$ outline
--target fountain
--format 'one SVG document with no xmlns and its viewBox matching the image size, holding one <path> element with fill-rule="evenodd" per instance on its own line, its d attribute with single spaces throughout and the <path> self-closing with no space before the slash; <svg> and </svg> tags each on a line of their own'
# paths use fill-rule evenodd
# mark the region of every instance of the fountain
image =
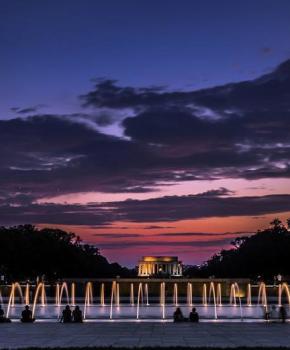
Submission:
<svg viewBox="0 0 290 350">
<path fill-rule="evenodd" d="M 76 305 L 75 298 L 75 283 L 72 283 L 71 286 L 71 305 L 74 306 Z"/>
<path fill-rule="evenodd" d="M 134 306 L 134 285 L 132 282 L 130 285 L 130 302 L 131 306 Z"/>
<path fill-rule="evenodd" d="M 232 283 L 231 287 L 230 298 L 230 304 L 233 304 L 235 307 L 237 304 L 237 297 L 239 301 L 240 313 L 240 317 L 242 321 L 243 319 L 242 303 L 241 299 L 240 290 L 238 283 L 234 282 L 236 283 Z"/>
<path fill-rule="evenodd" d="M 49 285 L 43 282 L 36 284 L 14 282 L 10 285 L 0 286 L 0 301 L 7 317 L 14 319 L 20 316 L 19 308 L 31 303 L 33 316 L 39 319 L 58 318 L 60 314 L 60 309 L 63 304 L 78 305 L 83 309 L 84 318 L 92 320 L 97 319 L 105 319 L 116 320 L 120 319 L 141 320 L 147 319 L 164 320 L 171 319 L 174 310 L 177 306 L 181 308 L 185 315 L 189 312 L 189 308 L 194 304 L 198 311 L 201 319 L 216 320 L 234 319 L 239 320 L 264 320 L 264 314 L 268 309 L 268 303 L 279 306 L 284 303 L 290 312 L 290 292 L 288 284 L 284 282 L 277 286 L 267 285 L 263 282 L 256 285 L 251 284 L 249 280 L 235 282 L 231 280 L 213 280 L 175 279 L 174 281 L 167 279 L 117 279 L 98 280 L 81 282 L 66 281 Z M 110 303 L 107 308 L 105 301 L 105 287 L 111 283 L 110 296 Z M 94 303 L 93 286 L 99 290 L 98 302 Z"/>
<path fill-rule="evenodd" d="M 247 285 L 247 305 L 250 306 L 252 305 L 252 290 L 251 285 L 249 282 Z"/>
<path fill-rule="evenodd" d="M 187 302 L 188 306 L 192 306 L 193 305 L 192 298 L 192 283 L 189 283 L 188 281 L 187 286 Z"/>
<path fill-rule="evenodd" d="M 140 307 L 140 301 L 143 305 L 143 287 L 142 283 L 139 283 L 138 289 L 137 302 L 137 309 L 136 318 L 139 319 Z"/>
<path fill-rule="evenodd" d="M 202 304 L 205 306 L 207 306 L 207 286 L 205 282 L 203 285 L 202 301 Z"/>
<path fill-rule="evenodd" d="M 93 304 L 93 289 L 92 284 L 91 282 L 87 282 L 85 289 L 85 297 L 84 314 L 84 319 L 86 318 L 87 310 L 87 308 Z"/>
<path fill-rule="evenodd" d="M 148 283 L 145 283 L 145 291 L 146 301 L 146 305 L 149 306 L 149 292 Z"/>
<path fill-rule="evenodd" d="M 165 282 L 161 282 L 160 287 L 160 303 L 162 311 L 162 319 L 165 319 L 165 311 L 166 297 Z"/>
<path fill-rule="evenodd" d="M 216 296 L 214 282 L 211 282 L 210 284 L 208 300 L 208 304 L 210 304 L 211 300 L 211 295 L 213 296 L 214 310 L 214 316 L 216 320 L 217 318 L 217 307 Z"/>
<path fill-rule="evenodd" d="M 177 283 L 174 283 L 173 298 L 173 304 L 176 306 L 178 306 L 179 302 L 178 304 L 178 287 Z"/>
<path fill-rule="evenodd" d="M 288 301 L 289 306 L 290 304 L 290 295 L 289 286 L 285 283 L 281 283 L 283 284 L 279 284 L 278 291 L 278 306 L 282 306 L 282 296 L 284 290 L 286 293 L 286 294 Z"/>
<path fill-rule="evenodd" d="M 217 285 L 217 304 L 218 306 L 222 306 L 222 298 L 221 285 L 219 282 Z"/>
<path fill-rule="evenodd" d="M 113 317 L 113 307 L 114 301 L 117 308 L 119 305 L 119 290 L 118 283 L 115 281 L 113 281 L 111 291 L 111 295 L 110 312 L 110 319 L 114 318 Z"/>
<path fill-rule="evenodd" d="M 11 289 L 9 299 L 7 308 L 6 317 L 9 318 L 9 314 L 11 306 L 14 307 L 15 305 L 15 291 L 18 291 L 21 301 L 22 305 L 23 303 L 23 295 L 22 290 L 20 284 L 16 282 L 11 285 Z"/>
<path fill-rule="evenodd" d="M 34 297 L 32 312 L 32 317 L 36 316 L 35 315 L 36 306 L 39 296 L 41 300 L 41 306 L 44 307 L 46 306 L 46 297 L 45 284 L 42 282 L 37 285 Z"/>
<path fill-rule="evenodd" d="M 101 285 L 100 298 L 100 302 L 101 306 L 105 306 L 105 286 L 103 282 Z"/>
<path fill-rule="evenodd" d="M 260 305 L 260 304 L 264 306 L 267 312 L 268 305 L 267 300 L 266 286 L 264 282 L 263 282 L 261 283 L 260 283 L 258 295 L 258 300 L 257 304 Z"/>
<path fill-rule="evenodd" d="M 26 283 L 25 292 L 25 304 L 28 305 L 30 304 L 30 287 L 29 283 Z"/>
</svg>

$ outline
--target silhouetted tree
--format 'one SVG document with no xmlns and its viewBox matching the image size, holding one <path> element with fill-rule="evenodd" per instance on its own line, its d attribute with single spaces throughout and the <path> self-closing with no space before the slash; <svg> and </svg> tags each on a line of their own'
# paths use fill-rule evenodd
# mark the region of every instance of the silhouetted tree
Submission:
<svg viewBox="0 0 290 350">
<path fill-rule="evenodd" d="M 192 268 L 185 270 L 185 274 L 197 277 L 207 277 L 213 275 L 217 277 L 246 277 L 255 278 L 259 275 L 265 279 L 272 279 L 274 275 L 281 273 L 283 275 L 290 275 L 290 266 L 289 261 L 290 243 L 289 218 L 287 221 L 287 226 L 283 224 L 280 220 L 276 218 L 270 224 L 269 228 L 257 232 L 256 235 L 239 237 L 232 242 L 233 248 L 226 250 L 221 250 L 221 252 L 215 255 L 198 269 Z"/>
<path fill-rule="evenodd" d="M 0 226 L 0 264 L 1 268 L 0 272 L 13 279 L 25 279 L 32 278 L 43 275 L 51 279 L 69 277 L 113 277 L 117 275 L 124 276 L 131 276 L 134 272 L 122 267 L 118 263 L 111 264 L 101 255 L 98 249 L 94 245 L 83 244 L 80 238 L 73 233 L 57 229 L 44 228 L 40 230 L 31 225 L 21 225 L 7 228 Z"/>
</svg>

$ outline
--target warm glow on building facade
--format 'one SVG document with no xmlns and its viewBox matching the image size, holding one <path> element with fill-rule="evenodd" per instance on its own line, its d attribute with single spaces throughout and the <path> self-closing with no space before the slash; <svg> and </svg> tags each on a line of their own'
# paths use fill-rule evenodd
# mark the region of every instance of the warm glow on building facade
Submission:
<svg viewBox="0 0 290 350">
<path fill-rule="evenodd" d="M 177 276 L 182 276 L 182 263 L 178 259 L 178 257 L 174 256 L 143 256 L 138 265 L 138 277 L 147 277 L 157 275 Z"/>
</svg>

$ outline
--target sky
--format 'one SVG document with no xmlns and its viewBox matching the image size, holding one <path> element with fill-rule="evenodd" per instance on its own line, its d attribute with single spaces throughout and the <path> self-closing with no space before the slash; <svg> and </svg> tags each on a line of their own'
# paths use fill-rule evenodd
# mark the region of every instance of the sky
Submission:
<svg viewBox="0 0 290 350">
<path fill-rule="evenodd" d="M 84 241 L 96 245 L 107 258 L 127 266 L 134 266 L 142 255 L 177 255 L 186 264 L 200 264 L 222 249 L 228 248 L 235 237 L 252 234 L 258 229 L 264 228 L 276 216 L 285 221 L 290 215 L 290 2 L 286 0 L 269 1 L 191 0 L 119 1 L 83 0 L 76 1 L 0 0 L 0 225 L 14 225 L 31 223 L 39 227 L 58 227 L 79 234 Z"/>
</svg>

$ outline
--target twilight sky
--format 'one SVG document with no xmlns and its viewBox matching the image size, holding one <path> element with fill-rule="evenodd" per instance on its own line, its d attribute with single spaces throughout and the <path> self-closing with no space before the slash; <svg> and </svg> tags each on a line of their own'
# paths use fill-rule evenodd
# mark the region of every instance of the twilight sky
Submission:
<svg viewBox="0 0 290 350">
<path fill-rule="evenodd" d="M 290 2 L 286 0 L 225 1 L 171 0 L 140 1 L 0 0 L 0 225 L 32 223 L 38 226 L 58 227 L 78 233 L 85 241 L 96 244 L 108 259 L 133 267 L 142 254 L 177 255 L 186 263 L 200 263 L 222 248 L 227 247 L 233 238 L 263 228 L 276 216 L 285 219 L 290 215 Z"/>
</svg>

